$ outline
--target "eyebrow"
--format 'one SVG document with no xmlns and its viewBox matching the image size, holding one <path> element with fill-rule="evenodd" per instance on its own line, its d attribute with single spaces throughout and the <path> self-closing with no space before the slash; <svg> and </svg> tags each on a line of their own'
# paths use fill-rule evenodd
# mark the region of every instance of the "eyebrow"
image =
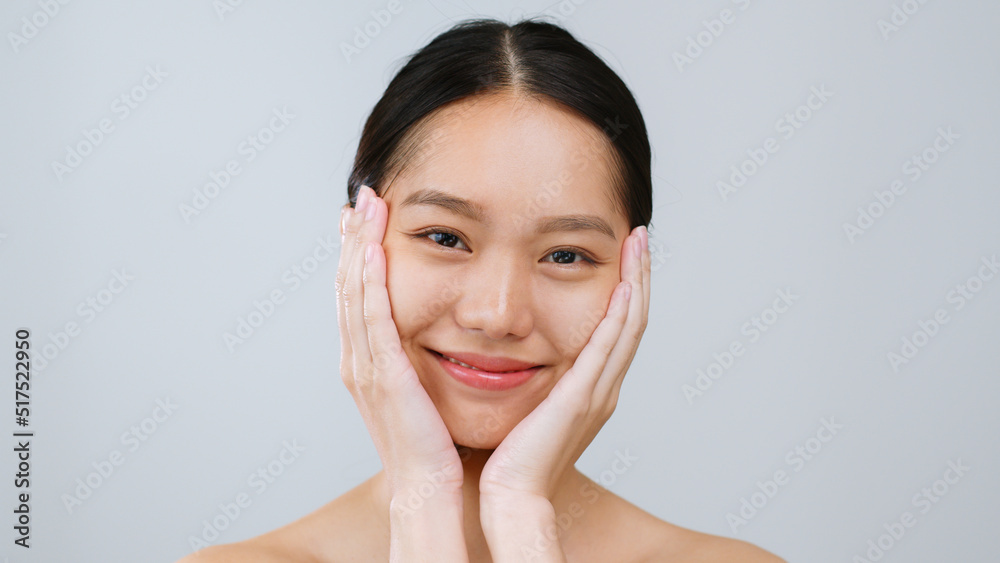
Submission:
<svg viewBox="0 0 1000 563">
<path fill-rule="evenodd" d="M 400 207 L 423 205 L 436 206 L 481 223 L 488 223 L 484 208 L 475 202 L 434 189 L 422 189 L 408 195 L 401 203 Z M 541 234 L 547 233 L 589 230 L 593 230 L 616 240 L 614 231 L 607 221 L 595 215 L 579 214 L 571 214 L 562 216 L 542 218 L 535 231 Z"/>
</svg>

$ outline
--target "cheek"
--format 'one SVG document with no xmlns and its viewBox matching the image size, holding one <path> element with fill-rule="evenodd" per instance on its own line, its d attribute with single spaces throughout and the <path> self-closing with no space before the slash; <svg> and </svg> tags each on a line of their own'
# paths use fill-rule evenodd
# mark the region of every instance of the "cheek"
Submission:
<svg viewBox="0 0 1000 563">
<path fill-rule="evenodd" d="M 404 249 L 394 253 L 394 246 L 391 241 L 386 241 L 383 246 L 386 255 L 387 271 L 386 283 L 392 315 L 402 340 L 406 340 L 413 337 L 437 319 L 446 309 L 453 292 L 446 276 L 442 276 L 441 271 L 429 266 Z"/>
<path fill-rule="evenodd" d="M 619 280 L 611 279 L 606 281 L 584 284 L 572 289 L 560 287 L 558 291 L 547 291 L 543 299 L 544 322 L 548 334 L 552 335 L 552 341 L 563 359 L 568 362 L 575 360 L 606 313 L 612 291 Z"/>
<path fill-rule="evenodd" d="M 421 274 L 408 261 L 405 255 L 393 255 L 389 249 L 385 247 L 387 270 L 386 285 L 392 316 L 399 331 L 401 338 L 414 333 L 419 329 L 418 315 L 420 302 L 417 288 L 421 285 L 418 279 Z"/>
</svg>

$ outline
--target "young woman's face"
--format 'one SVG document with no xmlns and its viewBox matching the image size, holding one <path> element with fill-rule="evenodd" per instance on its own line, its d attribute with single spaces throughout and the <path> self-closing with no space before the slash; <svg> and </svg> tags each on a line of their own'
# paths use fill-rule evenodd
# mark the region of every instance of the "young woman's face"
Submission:
<svg viewBox="0 0 1000 563">
<path fill-rule="evenodd" d="M 612 200 L 609 146 L 601 130 L 555 104 L 506 95 L 477 96 L 446 107 L 431 119 L 417 155 L 383 193 L 389 212 L 383 246 L 387 260 L 387 290 L 402 345 L 456 443 L 475 448 L 495 448 L 510 430 L 538 405 L 572 365 L 606 311 L 614 287 L 619 281 L 622 246 L 630 225 Z M 458 358 L 482 370 L 468 369 L 443 358 L 441 354 Z"/>
</svg>

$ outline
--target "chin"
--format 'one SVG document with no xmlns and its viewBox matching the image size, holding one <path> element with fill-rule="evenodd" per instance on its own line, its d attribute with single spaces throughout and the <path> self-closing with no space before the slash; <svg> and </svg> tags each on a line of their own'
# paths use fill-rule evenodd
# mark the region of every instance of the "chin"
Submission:
<svg viewBox="0 0 1000 563">
<path fill-rule="evenodd" d="M 476 450 L 487 450 L 491 451 L 497 448 L 506 436 L 486 436 L 481 439 L 477 439 L 477 437 L 470 437 L 464 438 L 460 436 L 456 436 L 452 432 L 453 440 L 456 446 Z"/>
<path fill-rule="evenodd" d="M 539 366 L 540 371 L 523 384 L 503 391 L 484 390 L 465 386 L 446 374 L 440 364 L 439 352 L 422 346 L 413 346 L 408 352 L 422 384 L 436 407 L 455 444 L 475 449 L 490 450 L 496 449 L 514 427 L 524 419 L 543 400 L 554 384 L 550 378 L 552 366 Z"/>
<path fill-rule="evenodd" d="M 501 404 L 486 405 L 481 404 L 463 406 L 460 416 L 447 411 L 442 412 L 442 417 L 454 443 L 468 448 L 489 450 L 496 449 L 513 428 L 521 421 L 526 414 L 514 413 L 512 409 Z"/>
</svg>

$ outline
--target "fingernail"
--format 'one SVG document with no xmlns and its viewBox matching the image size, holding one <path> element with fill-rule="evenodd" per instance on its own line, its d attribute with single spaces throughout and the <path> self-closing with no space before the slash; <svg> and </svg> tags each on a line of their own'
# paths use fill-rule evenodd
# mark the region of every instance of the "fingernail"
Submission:
<svg viewBox="0 0 1000 563">
<path fill-rule="evenodd" d="M 366 221 L 373 219 L 376 213 L 377 209 L 377 204 L 374 194 L 367 199 L 368 200 L 365 218 Z"/>
<path fill-rule="evenodd" d="M 342 208 L 342 211 L 340 221 L 340 235 L 345 236 L 346 229 L 346 225 L 347 211 L 350 209 L 349 206 Z"/>
<path fill-rule="evenodd" d="M 367 192 L 364 185 L 359 190 L 356 201 L 355 210 L 355 215 L 363 215 L 365 213 L 368 202 L 368 197 Z"/>
<path fill-rule="evenodd" d="M 642 225 L 641 229 L 642 245 L 642 247 L 648 250 L 649 245 L 648 244 L 648 231 L 646 227 Z"/>
<path fill-rule="evenodd" d="M 365 263 L 368 264 L 373 259 L 374 255 L 374 244 L 370 243 L 367 246 L 365 254 Z"/>
<path fill-rule="evenodd" d="M 626 283 L 625 287 L 623 291 L 623 300 L 628 301 L 631 295 L 632 285 L 630 282 L 624 282 Z"/>
<path fill-rule="evenodd" d="M 642 253 L 642 239 L 641 235 L 636 237 L 633 243 L 634 252 L 634 256 L 641 259 Z"/>
</svg>

